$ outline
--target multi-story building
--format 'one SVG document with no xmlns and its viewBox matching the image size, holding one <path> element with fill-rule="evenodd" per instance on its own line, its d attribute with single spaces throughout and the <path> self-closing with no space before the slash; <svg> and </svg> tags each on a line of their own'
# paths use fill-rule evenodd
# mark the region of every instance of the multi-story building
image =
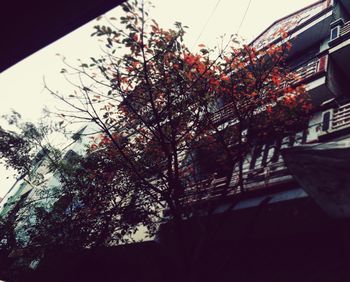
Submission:
<svg viewBox="0 0 350 282">
<path fill-rule="evenodd" d="M 223 201 L 214 212 L 218 219 L 225 210 L 230 209 L 230 218 L 220 234 L 217 241 L 212 244 L 211 254 L 217 253 L 217 264 L 203 265 L 204 269 L 221 268 L 221 263 L 228 258 L 232 267 L 214 278 L 218 281 L 229 281 L 225 277 L 234 277 L 241 281 L 347 281 L 349 262 L 349 246 L 346 239 L 349 233 L 350 195 L 348 184 L 350 179 L 349 168 L 350 96 L 350 0 L 323 0 L 317 2 L 276 21 L 250 43 L 259 50 L 270 44 L 283 44 L 288 40 L 293 45 L 286 60 L 290 68 L 297 75 L 293 85 L 303 84 L 309 94 L 313 108 L 307 127 L 295 134 L 278 138 L 262 144 L 257 144 L 245 158 L 243 168 L 244 193 L 239 193 L 235 188 L 237 176 L 235 171 L 231 176 L 209 177 L 201 183 L 187 189 L 184 201 L 190 205 L 218 200 Z M 215 123 L 227 123 L 234 118 L 231 104 L 227 104 L 212 115 Z M 288 38 L 284 39 L 277 34 L 282 29 L 290 33 Z M 229 196 L 226 202 L 220 195 L 224 194 Z M 232 241 L 240 242 L 239 248 Z"/>
<path fill-rule="evenodd" d="M 285 149 L 298 146 L 308 145 L 323 144 L 345 138 L 350 124 L 350 98 L 348 94 L 350 71 L 349 67 L 350 57 L 350 50 L 349 43 L 350 31 L 348 22 L 350 1 L 319 1 L 311 5 L 281 19 L 276 21 L 256 38 L 250 45 L 258 49 L 263 48 L 269 44 L 283 44 L 286 39 L 292 43 L 292 48 L 288 55 L 287 62 L 291 70 L 298 75 L 293 82 L 294 85 L 303 84 L 308 92 L 313 106 L 313 110 L 307 128 L 290 136 L 271 141 L 265 144 L 258 144 L 247 157 L 244 162 L 244 181 L 247 192 L 266 194 L 276 190 L 275 202 L 280 198 L 308 197 L 303 187 L 296 183 L 283 158 L 282 153 Z M 221 186 L 227 182 L 225 178 L 203 181 L 208 193 L 203 195 L 206 200 L 217 197 Z M 234 118 L 231 104 L 227 104 L 213 114 L 213 118 L 216 123 L 226 123 Z M 289 31 L 290 37 L 282 40 L 275 32 L 282 29 Z M 234 174 L 230 183 L 234 186 Z M 189 196 L 192 189 L 188 189 Z M 327 148 L 332 149 L 331 144 Z"/>
</svg>

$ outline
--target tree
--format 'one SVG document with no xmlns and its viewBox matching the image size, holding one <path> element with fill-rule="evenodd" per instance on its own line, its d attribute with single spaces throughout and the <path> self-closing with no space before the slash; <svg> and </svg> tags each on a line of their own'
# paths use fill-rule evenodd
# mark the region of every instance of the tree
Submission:
<svg viewBox="0 0 350 282">
<path fill-rule="evenodd" d="M 26 201 L 31 187 L 40 187 L 44 181 L 45 175 L 48 171 L 40 173 L 37 169 L 41 164 L 45 158 L 50 159 L 52 164 L 60 158 L 60 152 L 56 150 L 43 139 L 54 129 L 48 124 L 41 123 L 37 125 L 27 122 L 22 122 L 20 113 L 13 111 L 12 114 L 2 117 L 7 120 L 10 126 L 15 127 L 11 130 L 0 127 L 0 158 L 5 167 L 15 169 L 17 176 L 16 184 L 22 183 L 21 187 L 22 189 L 6 199 L 6 203 L 2 206 L 0 217 L 0 239 L 1 259 L 8 256 L 14 251 L 21 246 L 17 228 L 19 223 L 23 224 L 22 220 L 24 214 L 28 214 L 28 207 L 32 208 L 33 201 Z M 20 267 L 20 263 L 17 262 L 2 266 L 2 275 L 7 275 L 3 273 L 17 272 L 16 268 Z"/>
<path fill-rule="evenodd" d="M 181 256 L 183 275 L 195 279 L 194 266 L 200 262 L 199 250 L 209 239 L 209 226 L 204 226 L 203 220 L 197 222 L 205 232 L 202 239 L 189 249 L 184 243 L 186 236 L 186 222 L 213 213 L 221 200 L 233 200 L 236 193 L 245 193 L 243 169 L 244 160 L 254 144 L 279 136 L 284 136 L 304 126 L 310 106 L 305 88 L 297 83 L 298 77 L 289 70 L 285 63 L 285 59 L 291 46 L 289 42 L 279 45 L 270 45 L 258 50 L 249 45 L 239 46 L 236 40 L 231 41 L 215 55 L 215 51 L 201 44 L 199 53 L 192 53 L 182 41 L 187 27 L 176 21 L 174 29 L 165 30 L 154 20 L 149 18 L 143 2 L 134 2 L 121 5 L 126 14 L 120 18 L 120 27 L 115 25 L 115 18 L 106 19 L 108 25 L 96 25 L 93 35 L 105 38 L 107 47 L 103 55 L 77 67 L 66 64 L 69 68 L 61 71 L 76 88 L 73 93 L 65 95 L 48 89 L 50 93 L 70 107 L 69 111 L 60 113 L 63 119 L 72 119 L 93 122 L 99 126 L 102 133 L 94 139 L 88 151 L 88 158 L 82 161 L 81 168 L 87 165 L 88 169 L 74 171 L 77 178 L 61 179 L 67 193 L 78 194 L 77 201 L 86 201 L 73 217 L 83 224 L 87 224 L 87 234 L 76 236 L 79 240 L 87 235 L 84 245 L 94 244 L 96 233 L 100 243 L 105 244 L 113 237 L 118 223 L 120 228 L 119 239 L 129 232 L 133 232 L 141 221 L 153 235 L 157 232 L 157 225 L 165 221 L 164 210 L 174 227 Z M 218 173 L 225 177 L 225 185 L 216 201 L 203 201 L 203 180 L 215 178 L 214 173 Z M 200 156 L 213 151 L 220 152 L 210 160 L 220 169 L 212 165 L 203 168 Z M 109 209 L 101 208 L 102 217 L 95 217 L 93 206 L 101 205 Z M 288 33 L 279 30 L 280 37 L 287 39 Z M 116 205 L 111 204 L 116 195 L 119 200 Z M 67 75 L 71 72 L 75 74 L 76 81 Z M 187 194 L 189 189 L 195 192 L 191 195 Z"/>
<path fill-rule="evenodd" d="M 33 124 L 15 122 L 20 133 L 2 130 L 3 137 L 21 140 L 15 148 L 11 143 L 11 151 L 5 146 L 0 148 L 5 160 L 14 160 L 6 163 L 13 168 L 18 168 L 19 178 L 19 190 L 9 199 L 1 212 L 0 227 L 0 246 L 1 254 L 6 257 L 7 265 L 2 267 L 1 277 L 14 278 L 19 277 L 28 271 L 28 267 L 34 260 L 41 259 L 44 254 L 61 250 L 77 251 L 83 248 L 118 244 L 128 242 L 131 235 L 136 232 L 141 222 L 151 227 L 149 204 L 147 207 L 148 195 L 140 193 L 140 187 L 135 194 L 135 182 L 121 170 L 114 169 L 115 165 L 110 158 L 106 158 L 104 151 L 91 153 L 86 157 L 79 155 L 72 150 L 60 151 L 58 157 L 57 150 L 53 146 L 47 143 L 42 143 L 50 126 L 38 127 Z M 83 130 L 73 135 L 74 142 L 79 142 Z M 22 159 L 28 160 L 24 168 Z M 26 145 L 24 153 L 19 149 Z M 137 206 L 142 197 L 142 206 Z"/>
</svg>

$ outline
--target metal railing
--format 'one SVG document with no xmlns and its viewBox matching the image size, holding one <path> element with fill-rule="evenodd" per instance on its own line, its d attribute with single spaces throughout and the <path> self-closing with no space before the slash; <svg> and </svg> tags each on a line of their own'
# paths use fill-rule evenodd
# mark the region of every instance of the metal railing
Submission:
<svg viewBox="0 0 350 282">
<path fill-rule="evenodd" d="M 216 178 L 213 176 L 204 180 L 188 186 L 186 187 L 185 192 L 182 198 L 182 201 L 184 205 L 192 204 L 196 202 L 200 202 L 202 203 L 205 201 L 214 199 L 220 197 L 224 194 L 227 195 L 228 191 L 227 187 L 227 177 Z"/>
<path fill-rule="evenodd" d="M 346 22 L 340 29 L 340 37 L 344 36 L 349 33 L 350 33 L 350 21 Z"/>
<path fill-rule="evenodd" d="M 350 103 L 349 103 L 336 108 L 335 108 L 327 110 L 322 113 L 322 129 L 318 132 L 318 136 L 321 137 L 338 132 L 339 131 L 350 128 Z"/>
<path fill-rule="evenodd" d="M 263 166 L 250 170 L 244 171 L 243 176 L 244 189 L 248 190 L 256 190 L 268 187 L 282 183 L 292 180 L 292 176 L 289 173 L 287 168 L 282 160 L 265 166 Z"/>
<path fill-rule="evenodd" d="M 307 141 L 307 129 L 304 130 L 278 140 L 255 146 L 249 150 L 243 159 L 242 170 L 242 178 L 240 178 L 239 165 L 237 162 L 230 175 L 220 177 L 216 174 L 209 175 L 206 179 L 187 186 L 181 199 L 184 206 L 203 203 L 214 200 L 224 200 L 228 197 L 232 198 L 244 193 L 248 193 L 259 190 L 269 189 L 275 187 L 280 187 L 285 184 L 293 182 L 293 178 L 284 162 L 281 152 L 284 149 L 303 144 Z M 241 189 L 241 183 L 243 187 L 244 192 Z"/>
<path fill-rule="evenodd" d="M 331 24 L 330 38 L 329 43 L 330 46 L 333 46 L 337 44 L 350 36 L 350 21 L 349 21 L 345 23 L 344 22 L 342 18 L 339 18 Z"/>
<path fill-rule="evenodd" d="M 202 203 L 209 201 L 221 199 L 222 200 L 227 197 L 237 195 L 241 193 L 240 187 L 238 185 L 238 180 L 239 178 L 238 173 L 234 173 L 227 184 L 227 177 L 208 179 L 187 187 L 184 194 L 181 199 L 184 205 L 190 205 L 196 203 Z M 283 161 L 278 161 L 280 162 L 273 163 L 264 167 L 260 167 L 253 169 L 243 170 L 243 187 L 246 192 L 258 190 L 278 185 L 292 181 L 293 177 L 289 174 L 288 170 Z"/>
<path fill-rule="evenodd" d="M 312 77 L 320 71 L 319 69 L 320 63 L 321 58 L 313 58 L 313 59 L 304 64 L 293 71 L 293 72 L 295 75 L 291 81 L 289 83 L 290 85 L 294 85 L 302 82 L 311 77 Z"/>
<path fill-rule="evenodd" d="M 212 117 L 212 121 L 215 123 L 223 122 L 230 118 L 234 117 L 234 104 L 231 102 L 226 105 L 218 110 L 219 111 L 214 112 Z"/>
<path fill-rule="evenodd" d="M 332 110 L 331 120 L 331 124 L 330 131 L 334 131 L 349 127 L 350 125 L 350 103 L 349 103 Z"/>
<path fill-rule="evenodd" d="M 312 78 L 322 73 L 326 72 L 327 68 L 328 59 L 328 55 L 325 55 L 321 57 L 316 57 L 310 60 L 309 61 L 293 70 L 292 73 L 295 74 L 291 80 L 283 83 L 277 91 L 281 91 L 288 86 L 294 86 L 303 83 Z M 212 118 L 213 123 L 219 123 L 227 121 L 229 119 L 234 117 L 234 105 L 232 101 L 217 111 L 213 113 Z"/>
</svg>

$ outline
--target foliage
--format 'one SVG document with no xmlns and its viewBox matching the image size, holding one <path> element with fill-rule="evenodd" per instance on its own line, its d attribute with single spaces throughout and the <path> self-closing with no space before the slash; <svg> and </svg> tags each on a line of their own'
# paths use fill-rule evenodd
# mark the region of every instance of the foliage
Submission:
<svg viewBox="0 0 350 282">
<path fill-rule="evenodd" d="M 60 198 L 50 210 L 39 207 L 35 210 L 36 223 L 26 226 L 33 244 L 44 246 L 65 244 L 71 246 L 87 247 L 125 242 L 141 225 L 147 228 L 150 235 L 156 234 L 158 225 L 166 219 L 162 215 L 164 210 L 175 225 L 181 242 L 184 220 L 215 210 L 199 208 L 197 204 L 186 200 L 186 188 L 190 186 L 199 191 L 203 179 L 212 177 L 216 171 L 227 176 L 226 190 L 222 194 L 223 200 L 231 191 L 244 192 L 242 168 L 244 158 L 254 144 L 279 136 L 284 136 L 304 125 L 310 106 L 305 89 L 298 82 L 298 77 L 285 66 L 285 59 L 291 46 L 289 42 L 281 45 L 271 45 L 259 50 L 247 45 L 240 47 L 234 39 L 215 55 L 215 51 L 201 44 L 199 53 L 192 53 L 184 44 L 185 26 L 177 22 L 174 29 L 162 29 L 155 20 L 149 18 L 143 3 L 134 2 L 122 4 L 125 15 L 120 18 L 120 24 L 116 27 L 114 18 L 106 19 L 108 25 L 96 25 L 94 35 L 106 39 L 106 50 L 100 58 L 92 58 L 90 63 L 82 63 L 79 67 L 69 66 L 61 71 L 76 88 L 73 92 L 63 95 L 48 88 L 49 92 L 71 108 L 59 114 L 63 119 L 89 121 L 98 125 L 102 133 L 92 138 L 86 157 L 79 159 L 76 165 L 70 166 L 61 162 L 55 167 L 60 183 L 58 193 Z M 213 164 L 202 170 L 200 156 L 216 152 L 212 157 Z M 234 170 L 238 171 L 237 181 L 229 186 Z M 201 259 L 193 254 L 194 258 L 184 258 L 184 264 Z M 281 36 L 285 39 L 289 35 L 280 30 Z"/>
<path fill-rule="evenodd" d="M 11 167 L 23 173 L 24 172 L 29 170 L 30 159 L 29 155 L 30 147 L 29 143 L 19 135 L 13 132 L 9 132 L 0 127 L 0 159 L 5 160 L 4 164 L 8 167 Z"/>
<path fill-rule="evenodd" d="M 97 246 L 114 245 L 128 242 L 130 238 L 136 231 L 141 221 L 150 226 L 151 220 L 149 211 L 144 217 L 144 208 L 148 211 L 152 208 L 149 203 L 148 195 L 144 195 L 141 187 L 120 169 L 116 169 L 110 159 L 105 159 L 102 152 L 96 152 L 78 161 L 75 166 L 69 166 L 69 170 L 63 171 L 62 163 L 60 169 L 60 186 L 56 202 L 50 210 L 39 208 L 36 215 L 37 222 L 34 226 L 30 223 L 26 228 L 30 230 L 31 243 L 47 247 L 60 245 L 64 247 L 77 248 Z M 142 205 L 138 204 L 142 200 Z"/>
<path fill-rule="evenodd" d="M 101 129 L 103 133 L 93 139 L 88 154 L 97 154 L 109 167 L 102 167 L 97 176 L 93 171 L 91 177 L 102 182 L 105 187 L 112 185 L 112 193 L 124 192 L 122 183 L 131 181 L 127 188 L 131 195 L 142 195 L 137 207 L 141 207 L 141 217 L 137 217 L 153 233 L 157 230 L 155 222 L 164 210 L 174 226 L 173 232 L 177 234 L 179 249 L 184 248 L 184 221 L 212 213 L 219 202 L 238 192 L 244 192 L 243 162 L 253 145 L 265 142 L 272 138 L 285 136 L 305 126 L 307 114 L 311 107 L 305 89 L 299 82 L 299 77 L 288 69 L 285 63 L 291 45 L 288 41 L 288 34 L 282 30 L 278 33 L 286 43 L 278 45 L 270 45 L 258 50 L 248 45 L 239 46 L 234 38 L 223 49 L 215 51 L 201 44 L 199 53 L 192 53 L 184 44 L 185 26 L 177 22 L 173 29 L 162 29 L 154 19 L 149 19 L 144 4 L 135 2 L 122 5 L 126 15 L 121 17 L 119 25 L 115 24 L 116 18 L 106 18 L 107 24 L 96 25 L 93 35 L 106 39 L 106 49 L 100 58 L 92 58 L 90 63 L 82 63 L 80 67 L 69 66 L 63 72 L 69 82 L 77 87 L 72 94 L 62 95 L 47 88 L 55 96 L 72 109 L 66 113 L 61 113 L 63 117 L 95 122 Z M 218 201 L 207 202 L 195 201 L 196 196 L 187 196 L 188 187 L 200 196 L 202 187 L 202 180 L 215 178 L 218 174 L 226 177 L 225 186 Z M 184 271 L 191 272 L 191 265 L 199 261 L 198 251 L 189 254 L 185 249 L 182 258 Z M 202 226 L 200 230 L 206 230 L 194 249 L 201 247 L 209 238 L 208 226 Z M 121 170 L 116 182 L 103 182 L 116 176 L 114 169 Z M 72 79 L 75 73 L 77 80 Z"/>
<path fill-rule="evenodd" d="M 6 120 L 8 124 L 7 128 L 0 127 L 0 159 L 2 164 L 7 168 L 11 168 L 15 170 L 19 176 L 26 175 L 30 175 L 36 165 L 46 153 L 50 152 L 50 158 L 57 159 L 61 158 L 59 151 L 54 148 L 47 140 L 47 136 L 58 130 L 56 123 L 50 123 L 44 120 L 42 120 L 36 124 L 29 122 L 23 122 L 21 115 L 17 112 L 13 110 L 11 114 L 2 116 Z M 41 154 L 37 152 L 41 150 Z"/>
<path fill-rule="evenodd" d="M 225 153 L 230 172 L 252 145 L 277 135 L 284 135 L 300 126 L 310 106 L 304 88 L 296 83 L 298 77 L 287 69 L 284 61 L 291 46 L 289 42 L 281 45 L 271 45 L 259 51 L 250 46 L 237 47 L 236 41 L 231 42 L 213 58 L 214 51 L 201 44 L 199 53 L 192 53 L 183 42 L 185 27 L 177 22 L 174 29 L 165 30 L 160 27 L 154 19 L 149 19 L 143 3 L 123 4 L 125 15 L 120 18 L 120 27 L 113 24 L 115 18 L 107 19 L 108 25 L 97 25 L 93 34 L 106 39 L 106 53 L 100 58 L 91 58 L 91 63 L 83 63 L 80 68 L 69 67 L 76 73 L 81 84 L 72 94 L 65 96 L 52 91 L 51 93 L 74 109 L 78 113 L 69 115 L 78 119 L 91 120 L 99 125 L 103 132 L 91 146 L 90 151 L 107 150 L 109 158 L 122 158 L 128 174 L 148 188 L 149 194 L 159 195 L 158 200 L 165 201 L 168 208 L 174 213 L 182 208 L 181 198 L 187 185 L 197 179 L 193 165 L 196 161 L 194 151 L 210 146 Z M 225 104 L 226 111 L 231 115 L 223 115 L 223 111 L 214 113 L 218 108 L 218 104 Z M 281 31 L 281 35 L 284 39 L 289 35 Z M 231 119 L 230 123 L 223 123 L 223 119 Z"/>
</svg>

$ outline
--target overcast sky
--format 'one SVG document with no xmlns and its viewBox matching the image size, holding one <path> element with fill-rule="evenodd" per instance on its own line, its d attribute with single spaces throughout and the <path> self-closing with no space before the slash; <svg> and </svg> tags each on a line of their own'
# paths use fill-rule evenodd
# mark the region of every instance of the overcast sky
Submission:
<svg viewBox="0 0 350 282">
<path fill-rule="evenodd" d="M 280 18 L 315 2 L 310 0 L 296 0 L 290 1 L 270 0 L 214 0 L 153 0 L 155 7 L 151 12 L 151 16 L 157 20 L 162 27 L 172 27 L 175 21 L 179 21 L 189 27 L 186 37 L 186 42 L 189 47 L 194 47 L 201 43 L 205 44 L 210 47 L 214 47 L 219 41 L 219 36 L 223 34 L 231 34 L 239 31 L 239 35 L 249 42 L 272 23 Z M 63 90 L 67 87 L 59 72 L 62 67 L 61 58 L 55 54 L 63 54 L 72 64 L 78 64 L 77 59 L 82 59 L 99 54 L 99 43 L 95 39 L 90 37 L 93 25 L 97 22 L 93 21 L 37 52 L 4 72 L 0 76 L 0 93 L 1 97 L 0 108 L 0 115 L 9 113 L 11 108 L 21 113 L 26 121 L 35 121 L 40 117 L 43 107 L 48 104 L 52 109 L 57 104 L 43 89 L 43 76 L 52 89 Z M 4 195 L 14 182 L 12 174 L 0 166 L 0 198 Z M 119 12 L 111 10 L 111 14 Z M 243 16 L 247 10 L 246 17 Z"/>
</svg>

